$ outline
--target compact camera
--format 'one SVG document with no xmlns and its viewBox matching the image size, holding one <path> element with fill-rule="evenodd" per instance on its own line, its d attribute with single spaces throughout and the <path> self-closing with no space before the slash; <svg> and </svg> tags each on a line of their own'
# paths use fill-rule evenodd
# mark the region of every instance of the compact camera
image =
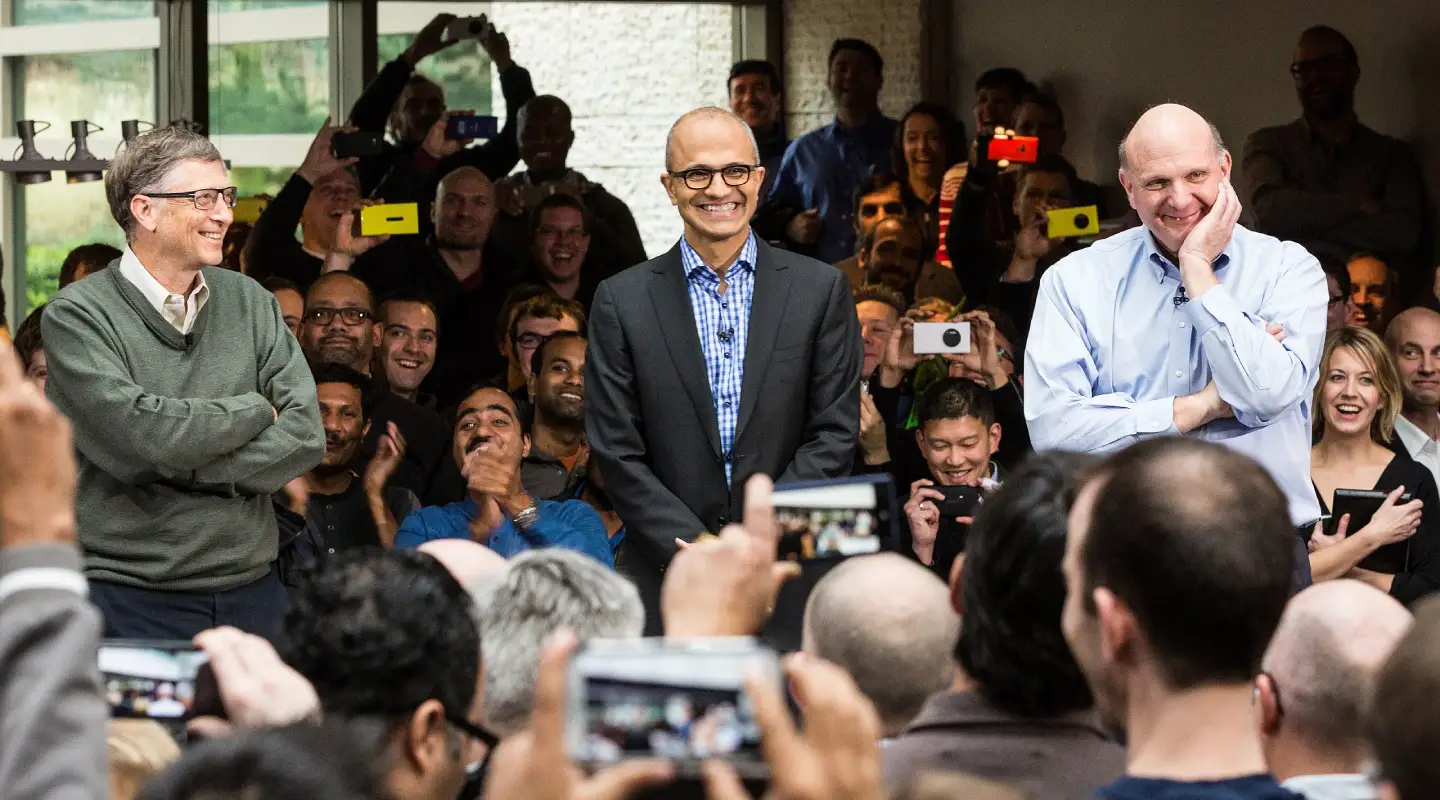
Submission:
<svg viewBox="0 0 1440 800">
<path fill-rule="evenodd" d="M 970 324 L 966 322 L 950 322 L 932 323 L 915 323 L 914 328 L 914 352 L 919 355 L 938 354 L 961 354 L 971 352 L 971 337 Z"/>
</svg>

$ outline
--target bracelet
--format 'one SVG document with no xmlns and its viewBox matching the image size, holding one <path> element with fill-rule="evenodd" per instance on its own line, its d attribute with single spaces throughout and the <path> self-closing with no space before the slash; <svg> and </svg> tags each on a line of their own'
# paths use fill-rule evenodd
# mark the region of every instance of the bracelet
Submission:
<svg viewBox="0 0 1440 800">
<path fill-rule="evenodd" d="M 537 521 L 539 514 L 539 507 L 538 502 L 536 502 L 518 512 L 512 516 L 512 522 L 516 528 L 523 532 L 528 530 Z"/>
</svg>

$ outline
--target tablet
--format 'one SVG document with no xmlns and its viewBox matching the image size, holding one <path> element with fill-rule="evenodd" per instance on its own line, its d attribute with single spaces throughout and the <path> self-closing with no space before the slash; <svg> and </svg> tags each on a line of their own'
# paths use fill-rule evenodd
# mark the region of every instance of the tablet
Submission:
<svg viewBox="0 0 1440 800">
<path fill-rule="evenodd" d="M 1331 516 L 1325 523 L 1326 533 L 1333 533 L 1340 519 L 1347 514 L 1351 515 L 1347 530 L 1347 536 L 1364 528 L 1388 497 L 1389 492 L 1370 490 L 1336 489 Z M 1387 574 L 1407 573 L 1409 565 L 1410 539 L 1403 541 L 1382 546 L 1358 563 L 1359 568 Z M 1408 503 L 1413 497 L 1409 493 L 1402 495 L 1398 503 Z"/>
</svg>

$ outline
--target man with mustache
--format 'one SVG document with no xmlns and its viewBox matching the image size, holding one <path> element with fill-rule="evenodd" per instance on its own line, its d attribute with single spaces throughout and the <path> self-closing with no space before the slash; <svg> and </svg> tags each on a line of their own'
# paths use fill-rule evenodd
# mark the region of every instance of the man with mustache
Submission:
<svg viewBox="0 0 1440 800">
<path fill-rule="evenodd" d="M 1343 34 L 1333 28 L 1319 25 L 1302 32 L 1290 68 L 1303 116 L 1290 124 L 1255 131 L 1245 145 L 1242 169 L 1257 230 L 1298 241 L 1314 253 L 1344 260 L 1356 250 L 1374 253 L 1404 273 L 1416 267 L 1428 248 L 1422 237 L 1423 190 L 1418 163 L 1409 145 L 1361 125 L 1355 111 L 1355 91 L 1361 72 L 1355 48 Z"/>
<path fill-rule="evenodd" d="M 528 386 L 533 408 L 530 451 L 522 461 L 521 476 L 523 484 L 530 493 L 543 499 L 556 500 L 576 497 L 584 483 L 590 452 L 585 440 L 584 419 L 585 384 L 584 380 L 587 340 L 582 333 L 561 331 L 548 336 L 535 351 Z"/>
<path fill-rule="evenodd" d="M 366 376 L 371 374 L 372 356 L 382 337 L 381 325 L 376 321 L 370 289 L 355 276 L 344 272 L 325 275 L 312 286 L 306 298 L 306 310 L 300 333 L 301 345 L 311 366 L 340 365 Z M 427 410 L 393 392 L 374 392 L 372 399 L 371 426 L 362 443 L 359 455 L 361 463 L 368 463 L 379 451 L 382 437 L 393 423 L 407 444 L 402 461 L 391 482 L 410 491 L 418 497 L 439 501 L 453 499 L 454 487 L 445 479 L 444 454 L 448 436 L 446 423 L 434 412 Z"/>
<path fill-rule="evenodd" d="M 909 303 L 927 297 L 938 297 L 957 306 L 965 301 L 966 294 L 955 272 L 925 257 L 926 244 L 919 224 L 907 216 L 898 177 L 891 172 L 877 172 L 864 179 L 856 190 L 853 217 L 858 243 L 856 254 L 833 264 L 847 276 L 853 290 L 868 283 L 886 283 L 902 293 Z M 882 263 L 888 278 L 883 278 L 876 272 L 877 260 Z M 904 252 L 912 251 L 907 264 Z M 883 241 L 882 253 L 875 252 Z"/>
<path fill-rule="evenodd" d="M 731 111 L 710 107 L 688 112 L 671 127 L 661 181 L 683 222 L 683 236 L 668 253 L 602 282 L 593 302 L 585 380 L 587 437 L 627 534 L 619 553 L 623 571 L 637 583 L 647 607 L 647 631 L 660 631 L 659 585 L 679 540 L 691 541 L 742 516 L 744 480 L 753 474 L 772 475 L 777 482 L 842 476 L 850 471 L 859 434 L 862 341 L 848 283 L 834 267 L 766 245 L 751 229 L 764 172 L 752 130 Z"/>
<path fill-rule="evenodd" d="M 1120 181 L 1143 224 L 1065 257 L 1042 276 L 1024 357 L 1025 413 L 1034 448 L 1098 452 L 1120 449 L 1153 436 L 1184 434 L 1224 444 L 1257 460 L 1287 495 L 1292 524 L 1307 532 L 1321 514 L 1310 476 L 1312 391 L 1317 381 L 1327 310 L 1326 280 L 1318 261 L 1299 245 L 1254 232 L 1236 224 L 1242 207 L 1230 181 L 1232 161 L 1216 129 L 1192 109 L 1167 103 L 1144 112 L 1120 146 Z M 1310 583 L 1303 535 L 1295 537 L 1297 586 Z"/>
<path fill-rule="evenodd" d="M 521 464 L 532 443 L 523 431 L 513 400 L 502 389 L 487 387 L 474 391 L 459 404 L 451 454 L 466 480 L 466 498 L 458 502 L 424 508 L 411 513 L 402 523 L 394 544 L 398 548 L 414 548 L 425 542 L 438 539 L 474 539 L 507 558 L 530 549 L 553 546 L 580 551 L 611 567 L 614 562 L 604 521 L 587 503 L 572 499 L 556 502 L 535 498 L 521 482 Z"/>
</svg>

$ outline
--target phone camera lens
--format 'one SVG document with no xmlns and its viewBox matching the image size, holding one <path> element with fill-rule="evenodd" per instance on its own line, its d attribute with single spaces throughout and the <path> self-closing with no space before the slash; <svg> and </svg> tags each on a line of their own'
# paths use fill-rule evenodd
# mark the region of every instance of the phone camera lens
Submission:
<svg viewBox="0 0 1440 800">
<path fill-rule="evenodd" d="M 1080 213 L 1075 215 L 1074 222 L 1075 227 L 1083 229 L 1089 227 L 1090 221 L 1087 214 Z"/>
<path fill-rule="evenodd" d="M 961 342 L 962 337 L 958 328 L 951 327 L 945 329 L 942 334 L 942 341 L 946 347 L 957 347 Z"/>
</svg>

